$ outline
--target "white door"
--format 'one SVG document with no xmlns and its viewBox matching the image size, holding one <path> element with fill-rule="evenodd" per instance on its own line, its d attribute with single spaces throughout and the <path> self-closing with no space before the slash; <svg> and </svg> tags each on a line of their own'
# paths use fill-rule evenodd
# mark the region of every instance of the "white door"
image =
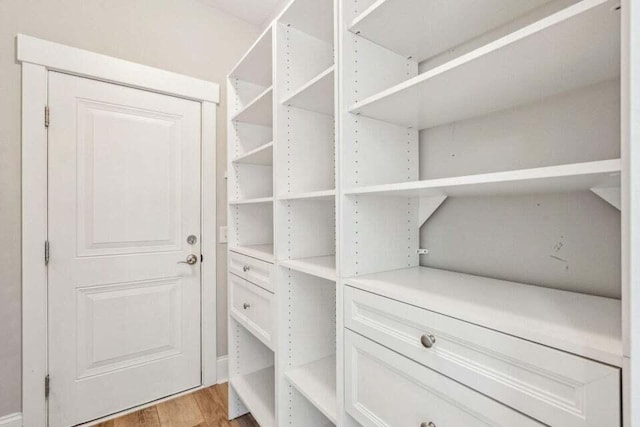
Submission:
<svg viewBox="0 0 640 427">
<path fill-rule="evenodd" d="M 49 128 L 49 240 L 50 244 L 49 281 L 49 372 L 51 383 L 49 402 L 49 423 L 52 427 L 75 425 L 197 386 L 201 383 L 200 342 L 200 103 L 111 84 L 50 72 L 49 77 L 49 105 L 52 119 Z M 189 235 L 197 236 L 196 244 L 186 242 Z M 193 254 L 194 264 L 181 263 Z"/>
</svg>

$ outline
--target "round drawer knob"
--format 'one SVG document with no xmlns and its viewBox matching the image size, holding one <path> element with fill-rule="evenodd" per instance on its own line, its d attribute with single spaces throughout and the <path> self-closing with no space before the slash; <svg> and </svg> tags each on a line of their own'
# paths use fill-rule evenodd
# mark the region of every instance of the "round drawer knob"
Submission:
<svg viewBox="0 0 640 427">
<path fill-rule="evenodd" d="M 425 422 L 421 423 L 420 427 L 436 427 L 435 423 L 431 422 Z"/>
<path fill-rule="evenodd" d="M 436 342 L 436 338 L 431 334 L 423 334 L 421 338 L 421 342 L 423 346 L 427 348 L 431 348 L 435 343 Z M 425 426 L 432 427 L 427 425 L 429 424 L 425 424 Z"/>
<path fill-rule="evenodd" d="M 250 267 L 246 265 L 244 266 L 243 267 L 243 271 L 246 272 L 250 270 Z"/>
<path fill-rule="evenodd" d="M 246 303 L 245 304 L 244 302 L 243 307 L 245 310 L 249 308 L 250 308 L 250 304 Z"/>
</svg>

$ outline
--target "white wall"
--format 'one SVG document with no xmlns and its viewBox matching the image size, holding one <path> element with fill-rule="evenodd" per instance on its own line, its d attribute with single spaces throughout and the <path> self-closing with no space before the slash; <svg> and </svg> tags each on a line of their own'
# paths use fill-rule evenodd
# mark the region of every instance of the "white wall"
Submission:
<svg viewBox="0 0 640 427">
<path fill-rule="evenodd" d="M 20 186 L 20 67 L 15 61 L 15 34 L 21 33 L 204 79 L 219 83 L 222 91 L 221 107 L 218 114 L 218 224 L 226 224 L 226 182 L 224 178 L 226 148 L 225 76 L 259 34 L 259 29 L 236 18 L 195 0 L 0 0 L 0 359 L 0 415 L 21 411 L 20 306 L 21 285 L 20 252 Z M 218 274 L 218 355 L 226 354 L 226 245 L 219 245 Z"/>
</svg>

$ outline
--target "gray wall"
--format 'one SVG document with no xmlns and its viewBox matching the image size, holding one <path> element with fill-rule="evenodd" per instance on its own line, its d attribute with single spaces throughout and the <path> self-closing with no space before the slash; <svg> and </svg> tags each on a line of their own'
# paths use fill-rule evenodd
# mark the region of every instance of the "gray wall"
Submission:
<svg viewBox="0 0 640 427">
<path fill-rule="evenodd" d="M 21 411 L 21 337 L 20 204 L 20 67 L 15 61 L 15 34 L 21 33 L 220 83 L 222 91 L 222 100 L 218 115 L 218 189 L 218 224 L 226 224 L 226 182 L 224 178 L 226 150 L 225 76 L 259 34 L 259 29 L 245 22 L 195 0 L 0 0 L 0 248 L 0 392 L 0 416 Z M 226 336 L 226 245 L 219 245 L 218 272 L 218 355 L 227 354 Z"/>
</svg>

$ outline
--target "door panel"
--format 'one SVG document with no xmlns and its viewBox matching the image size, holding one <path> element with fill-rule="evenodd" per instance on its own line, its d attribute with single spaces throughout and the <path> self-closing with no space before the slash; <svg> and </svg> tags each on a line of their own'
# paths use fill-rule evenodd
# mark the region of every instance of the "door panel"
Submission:
<svg viewBox="0 0 640 427">
<path fill-rule="evenodd" d="M 180 354 L 182 350 L 182 312 L 181 308 L 182 290 L 182 281 L 178 279 L 166 279 L 84 288 L 78 292 L 78 344 L 77 348 L 78 368 L 78 379 L 112 371 L 116 369 L 127 368 Z M 150 307 L 139 311 L 138 307 Z"/>
<path fill-rule="evenodd" d="M 78 142 L 78 255 L 106 255 L 179 249 L 181 213 L 180 202 L 181 139 L 180 116 L 142 110 L 92 101 L 78 100 L 78 134 L 83 136 Z"/>
<path fill-rule="evenodd" d="M 49 401 L 50 426 L 66 426 L 81 423 L 198 386 L 201 382 L 200 360 L 200 265 L 179 264 L 190 254 L 200 255 L 200 103 L 57 73 L 49 73 L 49 104 L 52 118 L 49 130 L 49 237 L 51 252 L 49 267 L 49 371 L 52 386 Z M 193 233 L 199 241 L 191 246 L 185 239 Z"/>
</svg>

